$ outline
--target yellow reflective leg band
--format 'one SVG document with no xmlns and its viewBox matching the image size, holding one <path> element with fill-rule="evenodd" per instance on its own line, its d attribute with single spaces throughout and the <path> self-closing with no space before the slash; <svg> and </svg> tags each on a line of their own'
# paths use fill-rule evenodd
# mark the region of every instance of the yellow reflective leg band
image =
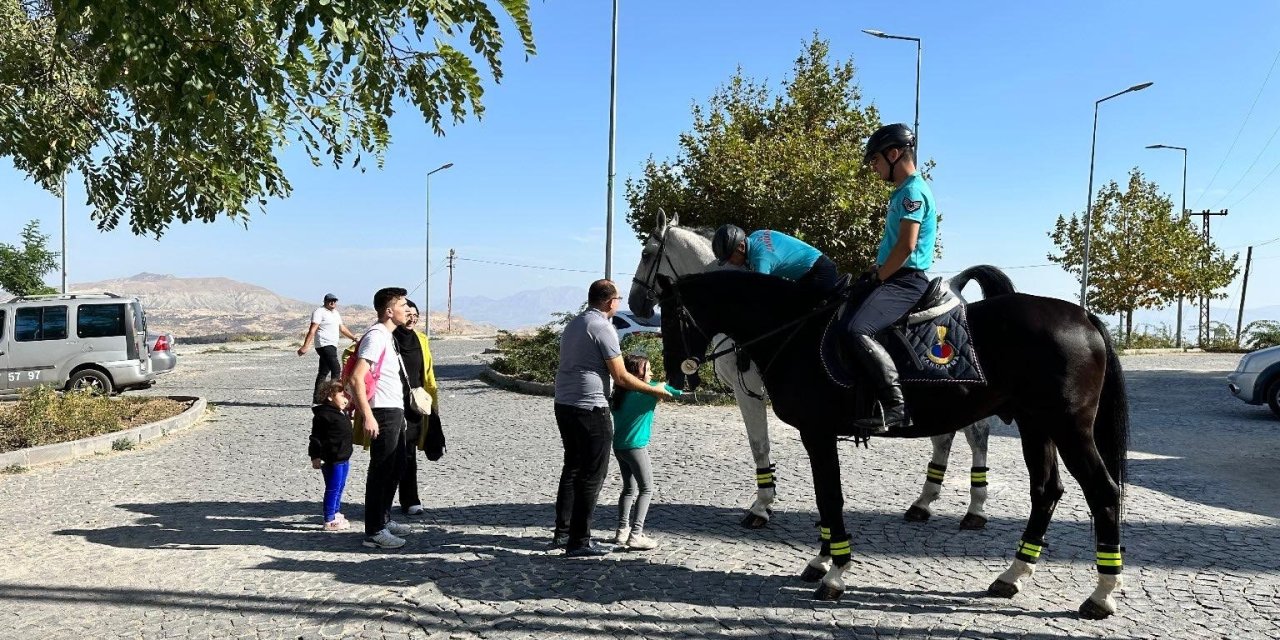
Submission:
<svg viewBox="0 0 1280 640">
<path fill-rule="evenodd" d="M 820 526 L 820 539 L 825 542 L 826 541 L 830 541 L 831 535 L 830 528 Z"/>
<path fill-rule="evenodd" d="M 1035 543 L 1020 540 L 1015 558 L 1028 563 L 1033 564 L 1037 561 L 1041 554 L 1043 549 L 1043 542 Z"/>
<path fill-rule="evenodd" d="M 833 558 L 840 556 L 847 556 L 851 555 L 851 541 L 846 539 L 845 541 L 833 542 L 830 545 L 830 554 Z"/>
<path fill-rule="evenodd" d="M 928 463 L 927 472 L 927 481 L 937 484 L 942 484 L 947 466 L 944 465 L 940 465 L 930 462 L 932 463 Z"/>
<path fill-rule="evenodd" d="M 987 486 L 987 473 L 988 469 L 985 467 L 973 467 L 971 470 L 971 487 L 983 487 Z"/>
<path fill-rule="evenodd" d="M 1097 558 L 1096 562 L 1098 571 L 1101 574 L 1116 575 L 1121 573 L 1123 568 L 1122 553 L 1117 545 L 1109 545 L 1099 544 L 1096 553 Z"/>
</svg>

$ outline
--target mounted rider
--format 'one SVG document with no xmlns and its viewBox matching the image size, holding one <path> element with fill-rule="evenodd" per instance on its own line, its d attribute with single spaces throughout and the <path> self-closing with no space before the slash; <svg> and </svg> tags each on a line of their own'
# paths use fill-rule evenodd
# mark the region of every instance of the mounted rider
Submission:
<svg viewBox="0 0 1280 640">
<path fill-rule="evenodd" d="M 712 240 L 712 250 L 720 265 L 746 266 L 750 270 L 758 273 L 776 275 L 793 281 L 821 296 L 829 295 L 838 285 L 840 277 L 835 263 L 819 250 L 799 239 L 784 233 L 772 230 L 759 230 L 747 235 L 739 226 L 726 224 L 718 228 Z"/>
<path fill-rule="evenodd" d="M 884 228 L 876 260 L 869 273 L 874 288 L 844 326 L 853 343 L 855 356 L 876 387 L 883 412 L 882 418 L 865 418 L 855 421 L 856 426 L 878 434 L 908 425 L 897 369 L 889 355 L 873 336 L 902 318 L 920 299 L 929 284 L 925 271 L 932 266 L 936 241 L 937 214 L 931 189 L 917 171 L 915 153 L 915 134 L 906 124 L 891 124 L 882 127 L 870 136 L 865 147 L 864 162 L 884 180 L 896 184 L 889 200 Z"/>
</svg>

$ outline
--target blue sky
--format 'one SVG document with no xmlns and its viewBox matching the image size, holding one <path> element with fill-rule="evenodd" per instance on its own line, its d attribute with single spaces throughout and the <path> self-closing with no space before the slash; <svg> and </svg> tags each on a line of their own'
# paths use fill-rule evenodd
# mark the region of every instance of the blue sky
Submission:
<svg viewBox="0 0 1280 640">
<path fill-rule="evenodd" d="M 621 184 L 651 155 L 667 158 L 690 123 L 690 105 L 704 100 L 738 68 L 777 84 L 814 30 L 830 40 L 834 55 L 854 58 L 865 100 L 876 103 L 886 120 L 908 122 L 913 118 L 914 45 L 861 34 L 864 27 L 923 38 L 924 47 L 921 119 L 921 153 L 938 162 L 932 185 L 942 213 L 946 255 L 934 268 L 944 274 L 981 261 L 1008 267 L 1021 290 L 1074 300 L 1079 285 L 1057 267 L 1042 267 L 1052 246 L 1046 235 L 1057 215 L 1081 210 L 1086 202 L 1093 101 L 1140 82 L 1154 81 L 1154 87 L 1106 102 L 1101 107 L 1095 185 L 1124 178 L 1137 165 L 1178 201 L 1181 187 L 1181 153 L 1143 149 L 1154 142 L 1189 147 L 1188 208 L 1231 208 L 1229 217 L 1213 219 L 1215 241 L 1235 249 L 1280 236 L 1271 205 L 1280 194 L 1280 144 L 1270 140 L 1280 128 L 1280 69 L 1263 85 L 1280 46 L 1280 3 L 1256 0 L 1231 4 L 1146 2 L 1005 3 L 917 3 L 908 8 L 871 2 L 623 1 L 620 20 L 615 274 L 633 270 L 639 248 L 626 224 Z M 160 240 L 132 237 L 126 229 L 100 234 L 91 222 L 77 181 L 70 188 L 69 280 L 83 282 L 149 271 L 184 276 L 225 276 L 265 286 L 288 296 L 317 301 L 327 290 L 366 305 L 375 288 L 394 283 L 415 287 L 423 278 L 424 172 L 449 161 L 456 166 L 432 177 L 432 305 L 442 304 L 446 282 L 442 261 L 451 247 L 463 258 L 590 271 L 581 273 L 459 262 L 454 294 L 498 296 L 553 285 L 584 286 L 603 270 L 608 108 L 610 2 L 533 2 L 532 15 L 539 54 L 526 62 L 516 46 L 505 56 L 506 79 L 485 94 L 487 113 L 436 138 L 409 107 L 395 117 L 384 171 L 314 169 L 297 150 L 284 152 L 295 193 L 243 227 L 230 222 L 176 226 Z M 59 202 L 0 160 L 0 239 L 12 242 L 25 221 L 36 217 L 58 243 Z M 1247 307 L 1280 304 L 1280 241 L 1256 249 Z M 1234 319 L 1239 283 L 1216 305 L 1214 319 Z"/>
</svg>

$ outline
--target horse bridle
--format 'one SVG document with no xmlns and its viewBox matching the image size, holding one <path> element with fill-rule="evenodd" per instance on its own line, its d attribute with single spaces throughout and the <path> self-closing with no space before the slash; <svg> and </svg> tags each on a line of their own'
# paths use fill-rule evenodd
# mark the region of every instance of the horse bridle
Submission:
<svg viewBox="0 0 1280 640">
<path fill-rule="evenodd" d="M 665 259 L 675 278 L 679 277 L 674 265 L 666 254 L 666 242 L 670 227 L 663 229 L 656 256 L 644 281 L 637 276 L 633 276 L 633 284 L 637 285 L 644 289 L 646 299 L 656 305 L 661 299 L 656 287 L 656 279 L 663 260 Z"/>
</svg>

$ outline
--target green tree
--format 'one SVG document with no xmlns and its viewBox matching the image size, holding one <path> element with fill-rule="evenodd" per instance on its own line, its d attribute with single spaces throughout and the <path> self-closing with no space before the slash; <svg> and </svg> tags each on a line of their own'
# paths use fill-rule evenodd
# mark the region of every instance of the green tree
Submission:
<svg viewBox="0 0 1280 640">
<path fill-rule="evenodd" d="M 8 244 L 0 243 L 0 289 L 16 295 L 36 295 L 56 292 L 56 290 L 45 285 L 43 278 L 49 272 L 57 268 L 59 253 L 48 250 L 47 243 L 50 237 L 39 232 L 39 222 L 34 220 L 25 225 L 21 233 L 22 244 L 21 248 Z"/>
<path fill-rule="evenodd" d="M 0 0 L 0 153 L 46 189 L 56 192 L 66 171 L 77 170 L 85 180 L 91 215 L 101 229 L 112 229 L 124 218 L 134 233 L 160 236 L 174 220 L 211 222 L 223 215 L 247 224 L 251 204 L 262 209 L 269 198 L 286 198 L 292 190 L 276 155 L 283 146 L 298 142 L 314 163 L 357 167 L 367 154 L 380 165 L 391 136 L 387 125 L 399 101 L 413 104 L 439 135 L 446 116 L 455 122 L 483 114 L 484 82 L 476 64 L 487 66 L 495 82 L 502 78 L 503 29 L 489 4 L 500 5 L 514 25 L 527 56 L 535 54 L 527 0 L 222 0 L 215 2 L 104 0 Z M 473 49 L 474 58 L 457 46 Z"/>
<path fill-rule="evenodd" d="M 1222 298 L 1227 294 L 1216 292 L 1231 282 L 1240 270 L 1235 265 L 1239 254 L 1228 256 L 1210 241 L 1206 243 L 1191 221 L 1181 216 L 1173 217 L 1171 197 L 1160 193 L 1155 182 L 1145 180 L 1140 170 L 1133 168 L 1125 191 L 1113 180 L 1100 190 L 1093 206 L 1090 237 L 1090 279 L 1087 293 L 1089 308 L 1103 314 L 1123 314 L 1125 343 L 1131 340 L 1133 310 L 1138 309 L 1163 308 L 1182 294 L 1199 295 L 1202 291 L 1212 298 Z M 1083 251 L 1083 220 L 1074 212 L 1070 217 L 1059 216 L 1050 235 L 1058 251 L 1047 256 L 1080 280 Z"/>
<path fill-rule="evenodd" d="M 875 106 L 863 106 L 852 60 L 833 62 L 829 59 L 829 43 L 816 35 L 806 45 L 776 95 L 765 83 L 748 78 L 740 69 L 712 95 L 707 105 L 693 105 L 693 130 L 679 135 L 679 152 L 673 160 L 647 161 L 640 177 L 626 181 L 629 222 L 639 238 L 647 237 L 659 209 L 678 215 L 685 224 L 713 227 L 729 222 L 748 229 L 772 228 L 799 236 L 826 253 L 846 271 L 865 269 L 875 255 L 883 225 L 885 207 L 891 188 L 862 164 L 864 141 L 881 123 Z"/>
</svg>

